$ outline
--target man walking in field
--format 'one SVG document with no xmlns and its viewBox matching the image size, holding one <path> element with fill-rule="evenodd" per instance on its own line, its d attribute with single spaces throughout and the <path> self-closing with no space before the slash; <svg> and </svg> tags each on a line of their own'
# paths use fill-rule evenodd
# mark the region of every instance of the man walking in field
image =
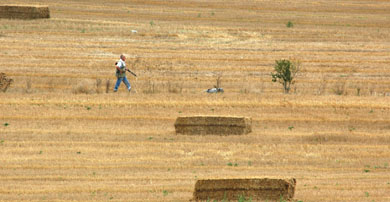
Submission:
<svg viewBox="0 0 390 202">
<path fill-rule="evenodd" d="M 116 63 L 116 73 L 117 81 L 114 88 L 114 92 L 117 92 L 119 86 L 122 81 L 124 82 L 127 87 L 127 88 L 130 93 L 131 87 L 131 86 L 126 76 L 126 62 L 125 64 L 126 59 L 125 55 L 121 54 L 120 56 L 120 60 Z"/>
</svg>

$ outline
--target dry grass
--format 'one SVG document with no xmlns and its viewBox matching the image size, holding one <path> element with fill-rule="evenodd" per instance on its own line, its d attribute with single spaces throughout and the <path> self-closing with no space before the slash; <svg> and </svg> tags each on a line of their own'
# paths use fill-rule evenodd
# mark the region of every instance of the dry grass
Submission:
<svg viewBox="0 0 390 202">
<path fill-rule="evenodd" d="M 389 62 L 388 58 L 390 25 L 389 19 L 390 3 L 379 0 L 354 2 L 346 0 L 338 1 L 317 0 L 309 2 L 301 0 L 292 2 L 263 0 L 253 1 L 137 1 L 68 0 L 51 1 L 37 0 L 36 4 L 48 4 L 52 18 L 33 21 L 0 19 L 0 70 L 15 81 L 6 93 L 0 93 L 0 201 L 190 201 L 197 179 L 262 177 L 267 178 L 297 178 L 295 198 L 304 201 L 390 201 L 389 187 L 390 101 Z M 252 133 L 239 136 L 184 136 L 175 134 L 174 122 L 178 116 L 200 115 L 252 117 Z M 270 74 L 275 60 L 293 58 L 301 60 L 303 69 L 289 95 L 284 95 L 281 86 L 272 82 Z M 126 53 L 128 67 L 138 74 L 138 78 L 127 75 L 136 93 L 130 93 L 122 86 L 116 94 L 112 93 L 115 70 L 114 63 L 120 53 Z M 215 85 L 218 75 L 222 75 L 224 94 L 210 95 L 203 91 Z M 87 81 L 90 94 L 72 92 L 82 80 Z M 27 0 L 2 0 L 4 4 L 27 4 Z M 99 80 L 106 82 L 106 93 L 101 93 L 104 87 Z M 292 28 L 285 27 L 288 21 L 295 23 Z M 335 89 L 343 90 L 342 95 L 336 95 Z M 345 82 L 342 88 L 336 86 Z"/>
</svg>

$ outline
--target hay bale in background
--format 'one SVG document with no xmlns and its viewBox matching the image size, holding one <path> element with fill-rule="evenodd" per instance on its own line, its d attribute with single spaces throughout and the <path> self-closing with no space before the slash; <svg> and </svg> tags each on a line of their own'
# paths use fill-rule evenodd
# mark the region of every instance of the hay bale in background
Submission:
<svg viewBox="0 0 390 202">
<path fill-rule="evenodd" d="M 50 12 L 48 6 L 28 5 L 0 5 L 0 18 L 17 19 L 29 19 L 46 18 L 50 18 Z"/>
<path fill-rule="evenodd" d="M 252 122 L 251 118 L 241 117 L 236 117 L 230 116 L 226 117 L 220 116 L 191 116 L 189 117 L 178 117 L 175 123 L 176 134 L 177 133 L 195 135 L 218 134 L 216 135 L 238 135 L 250 133 L 252 131 L 251 126 Z"/>
<path fill-rule="evenodd" d="M 7 90 L 13 82 L 13 79 L 7 78 L 6 74 L 4 73 L 0 73 L 0 91 L 4 92 L 8 91 Z"/>
<path fill-rule="evenodd" d="M 250 198 L 257 201 L 278 201 L 282 198 L 285 200 L 289 200 L 293 199 L 295 191 L 296 181 L 294 178 L 288 179 L 276 179 L 261 178 L 257 179 L 216 179 L 198 180 L 195 185 L 195 189 L 193 195 L 193 201 L 211 200 L 209 201 L 218 200 L 228 200 L 235 201 L 241 197 Z"/>
</svg>

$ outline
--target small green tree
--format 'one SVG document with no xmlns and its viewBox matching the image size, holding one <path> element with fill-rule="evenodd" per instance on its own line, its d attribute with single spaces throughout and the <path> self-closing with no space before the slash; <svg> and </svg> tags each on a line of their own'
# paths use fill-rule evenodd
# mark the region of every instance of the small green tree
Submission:
<svg viewBox="0 0 390 202">
<path fill-rule="evenodd" d="M 289 28 L 292 28 L 293 27 L 293 23 L 291 21 L 287 21 L 289 22 L 285 25 Z"/>
<path fill-rule="evenodd" d="M 285 93 L 289 93 L 291 85 L 292 84 L 294 84 L 294 79 L 300 69 L 300 63 L 298 62 L 291 62 L 288 60 L 282 59 L 284 60 L 277 60 L 275 61 L 276 63 L 274 67 L 275 72 L 271 74 L 273 83 L 274 82 L 279 82 L 283 85 L 284 91 Z"/>
</svg>

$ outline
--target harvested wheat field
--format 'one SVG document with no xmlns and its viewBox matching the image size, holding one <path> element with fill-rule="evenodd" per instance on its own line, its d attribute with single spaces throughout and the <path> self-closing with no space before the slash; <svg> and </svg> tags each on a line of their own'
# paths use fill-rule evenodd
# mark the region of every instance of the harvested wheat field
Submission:
<svg viewBox="0 0 390 202">
<path fill-rule="evenodd" d="M 330 201 L 390 201 L 390 2 L 383 0 L 339 0 L 335 1 L 315 0 L 311 1 L 257 0 L 232 1 L 176 0 L 127 1 L 119 0 L 35 0 L 36 6 L 44 5 L 50 7 L 50 18 L 30 20 L 14 19 L 0 19 L 0 71 L 13 81 L 6 92 L 0 92 L 0 201 L 188 201 L 192 199 L 196 181 L 203 179 L 246 179 L 251 178 L 296 179 L 294 200 L 307 202 Z M 176 135 L 174 124 L 177 117 L 198 115 L 252 117 L 252 132 L 244 135 Z M 271 74 L 276 59 L 300 60 L 301 69 L 289 94 L 285 94 L 281 84 L 272 82 Z M 115 70 L 114 64 L 122 52 L 127 55 L 127 65 L 138 77 L 127 74 L 133 88 L 129 94 L 123 84 L 114 94 Z M 30 0 L 2 0 L 0 5 L 31 5 Z M 224 93 L 209 94 L 204 91 L 218 82 Z"/>
</svg>

